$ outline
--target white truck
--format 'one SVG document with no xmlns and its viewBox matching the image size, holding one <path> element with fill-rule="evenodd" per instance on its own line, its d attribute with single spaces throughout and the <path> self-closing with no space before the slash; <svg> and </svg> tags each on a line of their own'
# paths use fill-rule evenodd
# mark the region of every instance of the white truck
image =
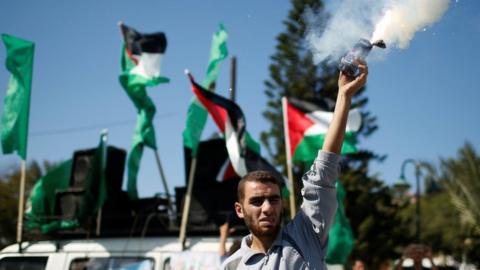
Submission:
<svg viewBox="0 0 480 270">
<path fill-rule="evenodd" d="M 81 240 L 66 240 L 44 241 L 30 243 L 24 242 L 20 251 L 17 243 L 3 249 L 0 253 L 0 270 L 105 270 L 159 270 L 182 269 L 218 269 L 220 265 L 220 258 L 218 254 L 219 246 L 218 237 L 192 237 L 187 242 L 188 250 L 182 251 L 177 237 L 155 237 L 141 238 L 136 237 L 132 238 L 116 238 Z"/>
</svg>

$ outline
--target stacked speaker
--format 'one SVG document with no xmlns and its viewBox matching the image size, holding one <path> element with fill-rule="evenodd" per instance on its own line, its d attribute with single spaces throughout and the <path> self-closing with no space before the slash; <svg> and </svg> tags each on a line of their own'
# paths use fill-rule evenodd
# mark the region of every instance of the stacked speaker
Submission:
<svg viewBox="0 0 480 270">
<path fill-rule="evenodd" d="M 69 188 L 62 190 L 57 190 L 56 195 L 56 216 L 62 219 L 71 219 L 78 216 L 81 205 L 85 199 L 85 195 L 87 190 L 87 184 L 89 173 L 93 166 L 95 152 L 96 148 L 81 150 L 74 152 L 72 169 Z M 111 146 L 107 146 L 107 160 L 105 176 L 107 187 L 107 198 L 116 198 L 121 191 L 125 164 L 126 152 L 122 149 Z M 99 179 L 95 179 L 90 191 L 94 197 L 98 196 Z"/>
<path fill-rule="evenodd" d="M 213 228 L 218 231 L 218 226 L 224 223 L 229 219 L 235 218 L 234 208 L 234 204 L 236 200 L 237 186 L 240 179 L 236 174 L 225 174 L 227 162 L 229 162 L 228 153 L 226 148 L 224 139 L 218 138 L 200 142 L 198 148 L 196 170 L 194 176 L 194 185 L 192 191 L 191 201 L 189 215 L 188 230 L 190 234 L 196 231 L 204 232 L 204 229 Z M 175 187 L 176 201 L 176 207 L 178 211 L 179 221 L 182 214 L 183 206 L 185 199 L 186 187 Z M 186 185 L 188 185 L 192 154 L 190 148 L 184 147 Z M 236 219 L 234 223 L 244 224 Z"/>
</svg>

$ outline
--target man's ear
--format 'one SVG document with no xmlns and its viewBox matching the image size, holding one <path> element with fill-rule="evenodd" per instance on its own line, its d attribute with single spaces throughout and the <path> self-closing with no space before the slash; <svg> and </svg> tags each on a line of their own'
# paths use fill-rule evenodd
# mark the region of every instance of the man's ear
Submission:
<svg viewBox="0 0 480 270">
<path fill-rule="evenodd" d="M 235 202 L 235 210 L 238 217 L 243 219 L 244 217 L 243 209 L 240 203 L 239 202 Z"/>
</svg>

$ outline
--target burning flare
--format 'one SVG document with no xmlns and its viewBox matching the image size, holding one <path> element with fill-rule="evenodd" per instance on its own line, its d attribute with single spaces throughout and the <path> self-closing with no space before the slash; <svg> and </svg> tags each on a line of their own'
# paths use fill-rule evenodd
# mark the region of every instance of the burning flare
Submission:
<svg viewBox="0 0 480 270">
<path fill-rule="evenodd" d="M 368 54 L 374 46 L 385 49 L 386 45 L 383 40 L 378 40 L 371 43 L 371 42 L 366 39 L 360 39 L 354 46 L 346 55 L 342 57 L 340 61 L 339 68 L 342 72 L 351 77 L 355 77 L 359 75 L 359 69 L 356 63 L 358 59 L 364 61 Z"/>
</svg>

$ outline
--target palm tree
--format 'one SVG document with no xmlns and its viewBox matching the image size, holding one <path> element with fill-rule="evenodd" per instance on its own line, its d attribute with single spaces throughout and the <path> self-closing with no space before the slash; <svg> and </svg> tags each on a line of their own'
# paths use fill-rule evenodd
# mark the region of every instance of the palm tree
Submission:
<svg viewBox="0 0 480 270">
<path fill-rule="evenodd" d="M 458 158 L 442 159 L 440 167 L 441 171 L 441 182 L 447 189 L 450 195 L 452 203 L 459 211 L 462 224 L 473 231 L 471 232 L 480 236 L 480 158 L 471 144 L 467 142 L 458 152 Z"/>
</svg>

